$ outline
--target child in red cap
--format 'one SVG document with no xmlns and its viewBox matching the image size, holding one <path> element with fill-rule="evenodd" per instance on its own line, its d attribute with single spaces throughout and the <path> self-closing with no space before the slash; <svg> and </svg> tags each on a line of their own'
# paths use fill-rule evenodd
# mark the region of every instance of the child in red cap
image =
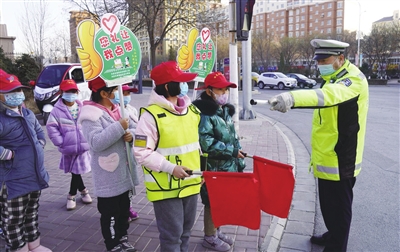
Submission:
<svg viewBox="0 0 400 252">
<path fill-rule="evenodd" d="M 136 108 L 129 104 L 131 100 L 131 92 L 137 93 L 138 89 L 131 87 L 128 85 L 122 85 L 123 95 L 123 101 L 124 107 L 128 113 L 129 118 L 133 123 L 135 129 L 138 121 L 138 112 Z M 128 221 L 130 222 L 138 219 L 139 217 L 137 212 L 133 210 L 133 193 L 131 189 L 129 196 L 130 200 L 129 217 Z M 120 99 L 118 94 L 112 101 L 115 104 L 120 104 Z M 139 185 L 138 175 L 134 177 L 137 178 L 133 181 L 135 186 Z M 141 165 L 137 164 L 136 170 L 141 170 Z"/>
<path fill-rule="evenodd" d="M 64 80 L 60 83 L 61 97 L 56 103 L 50 115 L 46 125 L 48 135 L 50 139 L 62 154 L 59 167 L 63 171 L 72 175 L 69 194 L 67 198 L 66 210 L 72 210 L 76 208 L 76 195 L 78 190 L 81 195 L 81 199 L 84 204 L 88 204 L 92 203 L 92 199 L 87 188 L 86 188 L 82 179 L 81 175 L 91 171 L 90 162 L 89 146 L 82 132 L 82 126 L 77 121 L 79 115 L 82 108 L 82 102 L 78 98 L 78 94 L 79 90 L 77 85 L 74 80 L 70 79 Z"/>
<path fill-rule="evenodd" d="M 83 136 L 88 140 L 91 157 L 91 164 L 95 193 L 98 202 L 97 206 L 98 210 L 101 215 L 100 219 L 101 229 L 105 244 L 108 251 L 120 251 L 133 252 L 137 250 L 128 242 L 129 216 L 129 209 L 130 203 L 129 192 L 134 186 L 134 182 L 136 174 L 136 164 L 132 165 L 132 172 L 129 166 L 129 159 L 135 162 L 132 152 L 128 154 L 125 147 L 127 142 L 132 143 L 135 129 L 130 119 L 121 117 L 120 108 L 111 101 L 118 95 L 118 86 L 114 87 L 107 87 L 105 82 L 102 78 L 98 77 L 89 81 L 89 87 L 92 91 L 90 102 L 85 100 L 78 120 L 82 125 Z"/>
<path fill-rule="evenodd" d="M 202 179 L 199 175 L 188 175 L 187 170 L 200 170 L 200 148 L 198 140 L 198 124 L 200 120 L 199 111 L 192 105 L 189 96 L 181 96 L 180 82 L 187 82 L 193 80 L 197 74 L 182 72 L 175 61 L 163 62 L 151 71 L 151 77 L 157 86 L 152 91 L 148 102 L 149 106 L 141 109 L 141 115 L 136 129 L 134 153 L 137 160 L 143 167 L 148 200 L 153 203 L 159 233 L 160 245 L 160 252 L 180 251 L 184 252 L 188 251 L 190 234 L 196 217 L 198 196 Z"/>
<path fill-rule="evenodd" d="M 200 94 L 200 99 L 193 101 L 193 104 L 199 108 L 201 112 L 201 120 L 199 126 L 200 145 L 203 152 L 208 154 L 207 165 L 207 170 L 211 171 L 226 172 L 242 172 L 245 167 L 244 156 L 242 152 L 238 136 L 236 133 L 232 117 L 235 112 L 235 107 L 228 103 L 230 88 L 237 88 L 236 84 L 228 82 L 222 73 L 218 72 L 214 72 L 207 75 L 204 81 L 205 85 L 199 89 L 206 89 Z M 217 251 L 226 251 L 230 250 L 234 240 L 222 232 L 219 227 L 215 227 L 211 217 L 211 209 L 205 182 L 201 188 L 200 194 L 204 205 L 204 231 L 205 235 L 202 245 L 207 248 Z"/>
<path fill-rule="evenodd" d="M 51 250 L 45 247 L 40 245 L 40 232 L 38 228 L 38 217 L 39 199 L 41 194 L 41 190 L 48 187 L 49 176 L 44 166 L 44 147 L 46 143 L 44 131 L 32 111 L 21 106 L 25 98 L 22 88 L 28 88 L 21 84 L 16 76 L 8 74 L 0 69 L 0 171 L 0 179 L 2 186 L 0 194 L 0 198 L 1 220 L 7 247 L 7 251 L 36 252 L 51 252 Z"/>
</svg>

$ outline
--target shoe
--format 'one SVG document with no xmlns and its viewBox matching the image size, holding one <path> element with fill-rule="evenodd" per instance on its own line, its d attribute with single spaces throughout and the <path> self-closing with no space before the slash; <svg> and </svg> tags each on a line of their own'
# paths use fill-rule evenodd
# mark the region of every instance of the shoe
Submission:
<svg viewBox="0 0 400 252">
<path fill-rule="evenodd" d="M 324 233 L 323 235 L 318 236 L 316 235 L 311 237 L 310 240 L 311 243 L 314 244 L 322 246 L 326 246 L 328 241 L 328 233 Z"/>
<path fill-rule="evenodd" d="M 124 252 L 124 251 L 121 244 L 118 245 L 113 248 L 114 249 L 109 250 L 109 252 Z"/>
<path fill-rule="evenodd" d="M 122 248 L 123 248 L 123 251 L 130 252 L 135 252 L 138 250 L 136 249 L 135 249 L 133 245 L 132 245 L 128 242 L 128 238 L 127 236 L 123 236 L 120 240 Z"/>
<path fill-rule="evenodd" d="M 5 238 L 5 236 L 2 229 L 0 227 L 0 238 L 4 240 Z"/>
<path fill-rule="evenodd" d="M 225 234 L 221 231 L 220 232 L 220 228 L 218 228 L 217 231 L 218 238 L 230 245 L 233 245 L 234 241 L 235 240 L 231 237 Z"/>
<path fill-rule="evenodd" d="M 138 213 L 131 208 L 133 207 L 130 207 L 129 212 L 129 216 L 128 221 L 130 222 L 135 220 L 139 218 Z"/>
<path fill-rule="evenodd" d="M 231 249 L 231 246 L 227 243 L 222 240 L 216 235 L 212 236 L 204 236 L 204 239 L 202 243 L 202 246 L 209 249 L 216 251 L 227 251 Z"/>
<path fill-rule="evenodd" d="M 89 190 L 85 188 L 85 189 L 81 191 L 81 197 L 82 197 L 81 199 L 84 204 L 88 204 L 92 203 L 92 199 L 90 195 L 89 194 Z"/>
<path fill-rule="evenodd" d="M 72 210 L 76 208 L 76 200 L 75 196 L 69 195 L 68 194 L 67 201 L 67 206 L 66 206 L 68 211 Z"/>
</svg>

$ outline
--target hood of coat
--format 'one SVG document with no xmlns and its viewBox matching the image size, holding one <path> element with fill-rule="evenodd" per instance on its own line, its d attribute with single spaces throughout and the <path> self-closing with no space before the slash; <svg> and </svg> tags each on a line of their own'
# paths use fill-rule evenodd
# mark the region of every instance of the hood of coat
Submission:
<svg viewBox="0 0 400 252">
<path fill-rule="evenodd" d="M 212 97 L 210 97 L 205 91 L 201 93 L 200 98 L 200 99 L 193 101 L 193 104 L 204 114 L 210 116 L 217 114 L 217 112 L 220 107 Z M 231 117 L 235 114 L 235 107 L 231 104 L 228 103 L 222 106 L 223 110 L 225 107 L 228 108 L 228 112 Z"/>
<path fill-rule="evenodd" d="M 179 97 L 178 100 L 178 105 L 175 105 L 168 100 L 163 96 L 162 95 L 158 95 L 154 90 L 152 90 L 149 98 L 148 105 L 156 105 L 176 114 L 181 114 L 185 113 L 187 108 L 191 103 L 190 98 L 187 96 Z"/>
</svg>

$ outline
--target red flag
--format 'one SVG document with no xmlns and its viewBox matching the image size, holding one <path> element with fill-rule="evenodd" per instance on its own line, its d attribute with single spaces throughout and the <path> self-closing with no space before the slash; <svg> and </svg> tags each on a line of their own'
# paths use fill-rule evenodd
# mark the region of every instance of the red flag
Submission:
<svg viewBox="0 0 400 252">
<path fill-rule="evenodd" d="M 256 182 L 252 173 L 219 172 L 209 172 L 205 171 L 203 174 L 207 187 L 211 208 L 211 213 L 214 224 L 217 227 L 224 225 L 237 225 L 247 227 L 254 230 L 260 229 L 261 217 L 260 205 L 257 180 Z"/>
<path fill-rule="evenodd" d="M 292 172 L 293 167 L 289 165 L 277 162 L 256 156 L 253 156 L 254 175 L 260 188 L 260 200 L 261 210 L 269 214 L 282 218 L 287 218 L 288 216 L 292 199 L 295 181 L 293 171 Z"/>
</svg>

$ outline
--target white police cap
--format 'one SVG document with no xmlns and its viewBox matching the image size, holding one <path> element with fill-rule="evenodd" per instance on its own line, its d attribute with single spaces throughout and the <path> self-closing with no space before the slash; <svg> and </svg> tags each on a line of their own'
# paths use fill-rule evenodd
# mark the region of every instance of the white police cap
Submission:
<svg viewBox="0 0 400 252">
<path fill-rule="evenodd" d="M 335 40 L 317 39 L 312 39 L 310 43 L 315 48 L 315 55 L 313 59 L 318 60 L 327 58 L 333 55 L 338 55 L 343 54 L 345 50 L 349 45 L 348 43 L 343 42 Z"/>
</svg>

